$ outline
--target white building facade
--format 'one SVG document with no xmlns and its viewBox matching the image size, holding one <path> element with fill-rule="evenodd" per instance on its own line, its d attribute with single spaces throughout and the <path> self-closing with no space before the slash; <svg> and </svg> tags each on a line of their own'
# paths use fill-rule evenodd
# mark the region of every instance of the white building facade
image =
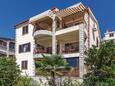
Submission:
<svg viewBox="0 0 115 86">
<path fill-rule="evenodd" d="M 104 33 L 103 43 L 105 41 L 113 40 L 115 44 L 115 31 L 111 31 L 111 33 L 107 28 L 106 33 Z"/>
<path fill-rule="evenodd" d="M 84 51 L 95 45 L 98 47 L 100 44 L 100 32 L 99 28 L 98 23 L 90 8 L 85 7 L 82 3 L 77 3 L 79 4 L 76 4 L 67 8 L 60 10 L 56 8 L 53 8 L 35 16 L 21 23 L 16 25 L 16 55 L 17 63 L 19 66 L 22 72 L 22 75 L 36 76 L 35 69 L 35 61 L 38 60 L 42 59 L 42 55 L 41 54 L 51 55 L 52 54 L 60 54 L 66 59 L 70 66 L 74 67 L 74 69 L 71 75 L 77 77 L 82 78 L 84 73 L 86 73 L 86 69 L 84 64 L 84 60 L 85 56 L 84 55 Z"/>
</svg>

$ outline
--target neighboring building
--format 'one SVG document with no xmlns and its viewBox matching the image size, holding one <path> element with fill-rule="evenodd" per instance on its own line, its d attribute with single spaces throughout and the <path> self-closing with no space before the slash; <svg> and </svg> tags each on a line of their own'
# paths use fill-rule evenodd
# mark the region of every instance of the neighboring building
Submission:
<svg viewBox="0 0 115 86">
<path fill-rule="evenodd" d="M 0 56 L 5 56 L 9 57 L 10 56 L 14 56 L 15 54 L 15 40 L 13 39 L 8 38 L 0 37 Z"/>
<path fill-rule="evenodd" d="M 111 33 L 107 28 L 106 33 L 104 33 L 105 35 L 102 41 L 104 42 L 105 41 L 113 40 L 115 43 L 115 31 L 111 31 Z"/>
<path fill-rule="evenodd" d="M 42 55 L 40 54 L 46 54 L 48 55 L 57 53 L 63 55 L 65 59 L 66 59 L 70 66 L 74 67 L 74 69 L 72 73 L 71 72 L 71 76 L 75 76 L 81 78 L 83 78 L 83 74 L 87 73 L 84 65 L 84 51 L 91 47 L 93 46 L 91 45 L 95 45 L 98 47 L 100 44 L 100 32 L 99 28 L 98 23 L 90 8 L 85 7 L 82 3 L 78 3 L 65 9 L 59 10 L 57 8 L 53 8 L 35 16 L 21 23 L 16 25 L 16 56 L 17 62 L 20 67 L 20 68 L 22 71 L 22 75 L 26 75 L 26 74 L 30 76 L 35 76 L 35 62 L 36 60 L 40 60 L 42 59 Z"/>
</svg>

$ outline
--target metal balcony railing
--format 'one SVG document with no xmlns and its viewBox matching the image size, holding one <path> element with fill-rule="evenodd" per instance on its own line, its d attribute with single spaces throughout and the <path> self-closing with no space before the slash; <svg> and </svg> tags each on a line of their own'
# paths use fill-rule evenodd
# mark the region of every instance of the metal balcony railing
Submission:
<svg viewBox="0 0 115 86">
<path fill-rule="evenodd" d="M 7 47 L 2 45 L 0 45 L 0 49 L 5 50 L 7 50 Z"/>
<path fill-rule="evenodd" d="M 7 46 L 0 45 L 0 49 L 6 51 L 7 51 Z M 15 49 L 9 48 L 9 52 L 14 53 L 15 51 Z"/>
<path fill-rule="evenodd" d="M 11 52 L 15 52 L 15 49 L 9 48 L 10 53 Z"/>
<path fill-rule="evenodd" d="M 62 53 L 72 53 L 79 52 L 79 43 L 77 42 L 73 43 L 68 43 L 64 45 L 66 46 L 62 48 Z"/>
<path fill-rule="evenodd" d="M 52 52 L 52 48 L 50 47 L 39 47 L 34 49 L 34 54 L 45 54 L 43 53 L 47 54 L 51 54 Z"/>
<path fill-rule="evenodd" d="M 60 50 L 60 47 L 58 45 L 57 50 L 57 54 L 58 52 L 59 54 L 61 49 L 61 53 L 66 54 L 67 53 L 74 53 L 79 52 L 79 43 L 77 42 L 73 42 L 75 43 L 66 43 L 63 47 L 62 46 Z M 52 47 L 46 47 L 39 45 L 34 49 L 34 54 L 51 54 L 52 52 Z"/>
</svg>

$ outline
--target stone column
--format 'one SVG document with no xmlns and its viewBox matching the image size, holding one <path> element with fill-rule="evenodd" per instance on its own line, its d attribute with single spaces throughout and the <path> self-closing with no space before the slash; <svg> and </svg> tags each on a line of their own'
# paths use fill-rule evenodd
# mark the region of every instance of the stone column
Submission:
<svg viewBox="0 0 115 86">
<path fill-rule="evenodd" d="M 55 34 L 56 28 L 56 16 L 54 15 L 52 19 L 53 20 L 52 27 L 52 54 L 56 54 L 56 49 L 57 51 L 56 44 L 56 38 Z"/>
<path fill-rule="evenodd" d="M 59 48 L 60 46 L 59 54 L 63 54 L 62 53 L 63 44 L 60 42 Z"/>
<path fill-rule="evenodd" d="M 56 43 L 57 45 L 56 41 L 57 43 L 55 34 L 56 30 L 56 15 L 52 13 L 48 16 L 50 16 L 52 20 L 52 54 L 56 54 L 57 47 Z"/>
<path fill-rule="evenodd" d="M 84 73 L 84 24 L 80 24 L 79 27 L 79 75 L 82 80 Z"/>
<path fill-rule="evenodd" d="M 31 58 L 28 59 L 29 63 L 28 66 L 29 70 L 28 68 L 29 74 L 29 76 L 35 76 L 35 72 L 36 70 L 35 65 L 34 52 L 35 46 L 36 48 L 34 36 L 33 34 L 35 29 L 35 26 L 31 24 L 29 24 L 29 28 L 32 29 L 31 35 L 30 39 L 31 38 L 30 40 L 31 44 L 31 52 L 27 55 Z"/>
</svg>

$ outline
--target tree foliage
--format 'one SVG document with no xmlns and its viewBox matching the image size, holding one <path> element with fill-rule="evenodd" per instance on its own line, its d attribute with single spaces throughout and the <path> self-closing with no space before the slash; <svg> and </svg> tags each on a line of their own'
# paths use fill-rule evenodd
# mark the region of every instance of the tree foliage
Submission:
<svg viewBox="0 0 115 86">
<path fill-rule="evenodd" d="M 85 59 L 85 66 L 86 64 L 88 68 L 88 72 L 84 77 L 84 85 L 87 86 L 114 86 L 115 84 L 115 44 L 111 41 L 104 43 L 99 47 L 101 48 L 96 48 L 96 46 L 94 46 L 90 49 L 87 52 L 86 50 L 86 55 L 87 57 Z"/>
<path fill-rule="evenodd" d="M 37 70 L 39 75 L 40 71 L 42 71 L 42 74 L 46 76 L 47 76 L 47 75 L 51 77 L 51 81 L 50 79 L 49 83 L 51 86 L 56 86 L 55 78 L 56 74 L 57 76 L 61 76 L 63 74 L 59 71 L 58 70 L 62 68 L 66 68 L 68 64 L 67 63 L 61 55 L 53 55 L 49 56 L 43 55 L 43 59 L 41 61 L 36 63 L 36 67 L 39 69 Z"/>
<path fill-rule="evenodd" d="M 16 62 L 14 58 L 10 58 L 9 56 L 9 58 L 5 57 L 0 57 L 0 86 L 14 86 L 16 83 L 18 77 L 20 73 L 20 71 L 17 65 L 16 66 Z"/>
<path fill-rule="evenodd" d="M 17 82 L 16 86 L 40 86 L 40 84 L 38 82 L 31 78 L 27 76 L 20 76 L 17 81 Z"/>
<path fill-rule="evenodd" d="M 67 78 L 68 79 L 65 78 L 61 85 L 62 86 L 82 86 L 82 84 L 78 81 L 73 79 Z"/>
</svg>

